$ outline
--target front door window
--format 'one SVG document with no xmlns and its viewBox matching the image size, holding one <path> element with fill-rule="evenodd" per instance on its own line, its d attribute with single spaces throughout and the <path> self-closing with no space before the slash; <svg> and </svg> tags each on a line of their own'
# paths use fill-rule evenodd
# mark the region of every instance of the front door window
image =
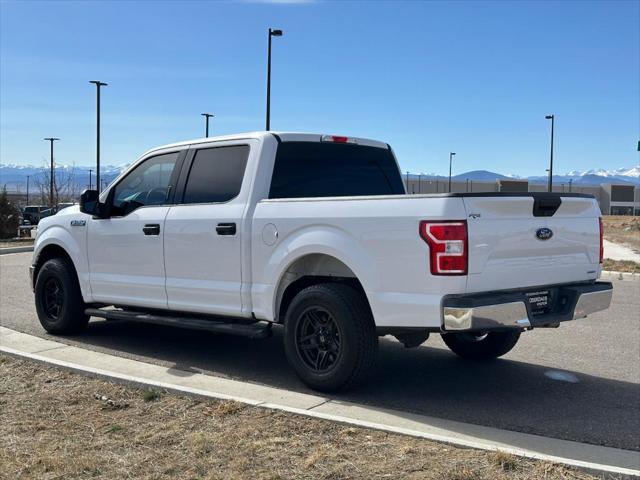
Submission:
<svg viewBox="0 0 640 480">
<path fill-rule="evenodd" d="M 111 216 L 125 216 L 140 207 L 152 205 L 166 205 L 169 200 L 171 178 L 179 156 L 179 151 L 149 158 L 139 165 L 125 176 L 114 188 L 111 212 Z"/>
</svg>

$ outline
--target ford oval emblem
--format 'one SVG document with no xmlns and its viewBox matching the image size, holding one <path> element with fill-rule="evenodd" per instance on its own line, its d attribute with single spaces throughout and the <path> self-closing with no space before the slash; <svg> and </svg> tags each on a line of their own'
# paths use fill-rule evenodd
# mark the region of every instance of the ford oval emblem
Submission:
<svg viewBox="0 0 640 480">
<path fill-rule="evenodd" d="M 553 237 L 553 231 L 550 229 L 546 227 L 542 227 L 542 228 L 537 229 L 535 234 L 537 239 L 542 240 L 547 240 Z"/>
</svg>

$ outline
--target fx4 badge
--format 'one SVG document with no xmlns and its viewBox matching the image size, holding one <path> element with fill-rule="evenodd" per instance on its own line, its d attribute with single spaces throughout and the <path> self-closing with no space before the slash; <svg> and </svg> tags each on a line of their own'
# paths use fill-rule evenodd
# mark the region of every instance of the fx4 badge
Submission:
<svg viewBox="0 0 640 480">
<path fill-rule="evenodd" d="M 84 220 L 71 220 L 70 225 L 73 226 L 84 226 L 86 225 L 86 221 Z"/>
<path fill-rule="evenodd" d="M 469 218 L 476 219 L 481 217 L 481 214 L 479 213 L 470 213 L 468 216 Z"/>
<path fill-rule="evenodd" d="M 542 240 L 547 240 L 553 237 L 553 231 L 550 229 L 546 227 L 542 227 L 542 228 L 537 229 L 535 234 L 537 239 Z"/>
</svg>

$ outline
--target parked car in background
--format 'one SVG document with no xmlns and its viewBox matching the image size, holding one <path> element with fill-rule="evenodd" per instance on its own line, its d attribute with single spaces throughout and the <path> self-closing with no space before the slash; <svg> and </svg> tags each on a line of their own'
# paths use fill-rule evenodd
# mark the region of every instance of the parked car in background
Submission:
<svg viewBox="0 0 640 480">
<path fill-rule="evenodd" d="M 33 225 L 37 225 L 41 219 L 51 215 L 51 210 L 48 206 L 35 205 L 25 206 L 22 212 L 23 223 L 29 222 L 29 224 Z"/>
<path fill-rule="evenodd" d="M 99 196 L 95 190 L 84 191 L 78 208 L 71 207 L 40 223 L 31 268 L 36 308 L 41 324 L 49 333 L 70 334 L 84 329 L 91 316 L 176 326 L 259 338 L 270 334 L 272 324 L 284 324 L 284 346 L 289 363 L 305 383 L 315 389 L 329 391 L 349 387 L 363 379 L 375 360 L 379 336 L 393 335 L 408 347 L 417 347 L 432 334 L 440 334 L 449 349 L 469 360 L 487 360 L 506 354 L 515 346 L 522 332 L 551 327 L 608 308 L 612 293 L 612 283 L 598 281 L 602 265 L 603 241 L 599 207 L 593 196 L 573 193 L 484 193 L 407 195 L 395 157 L 387 143 L 359 138 L 314 134 L 260 132 L 188 141 L 151 150 L 128 168 Z"/>
</svg>

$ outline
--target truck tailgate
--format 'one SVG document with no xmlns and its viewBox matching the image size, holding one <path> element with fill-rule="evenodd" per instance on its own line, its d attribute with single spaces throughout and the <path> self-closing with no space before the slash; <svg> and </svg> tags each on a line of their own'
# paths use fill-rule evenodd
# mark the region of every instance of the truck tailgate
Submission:
<svg viewBox="0 0 640 480">
<path fill-rule="evenodd" d="M 599 220 L 600 212 L 595 199 L 589 196 L 569 196 L 542 193 L 519 196 L 507 196 L 503 194 L 479 196 L 465 196 L 464 201 L 468 219 L 469 258 L 467 292 L 501 290 L 594 280 L 599 274 L 600 239 Z"/>
</svg>

